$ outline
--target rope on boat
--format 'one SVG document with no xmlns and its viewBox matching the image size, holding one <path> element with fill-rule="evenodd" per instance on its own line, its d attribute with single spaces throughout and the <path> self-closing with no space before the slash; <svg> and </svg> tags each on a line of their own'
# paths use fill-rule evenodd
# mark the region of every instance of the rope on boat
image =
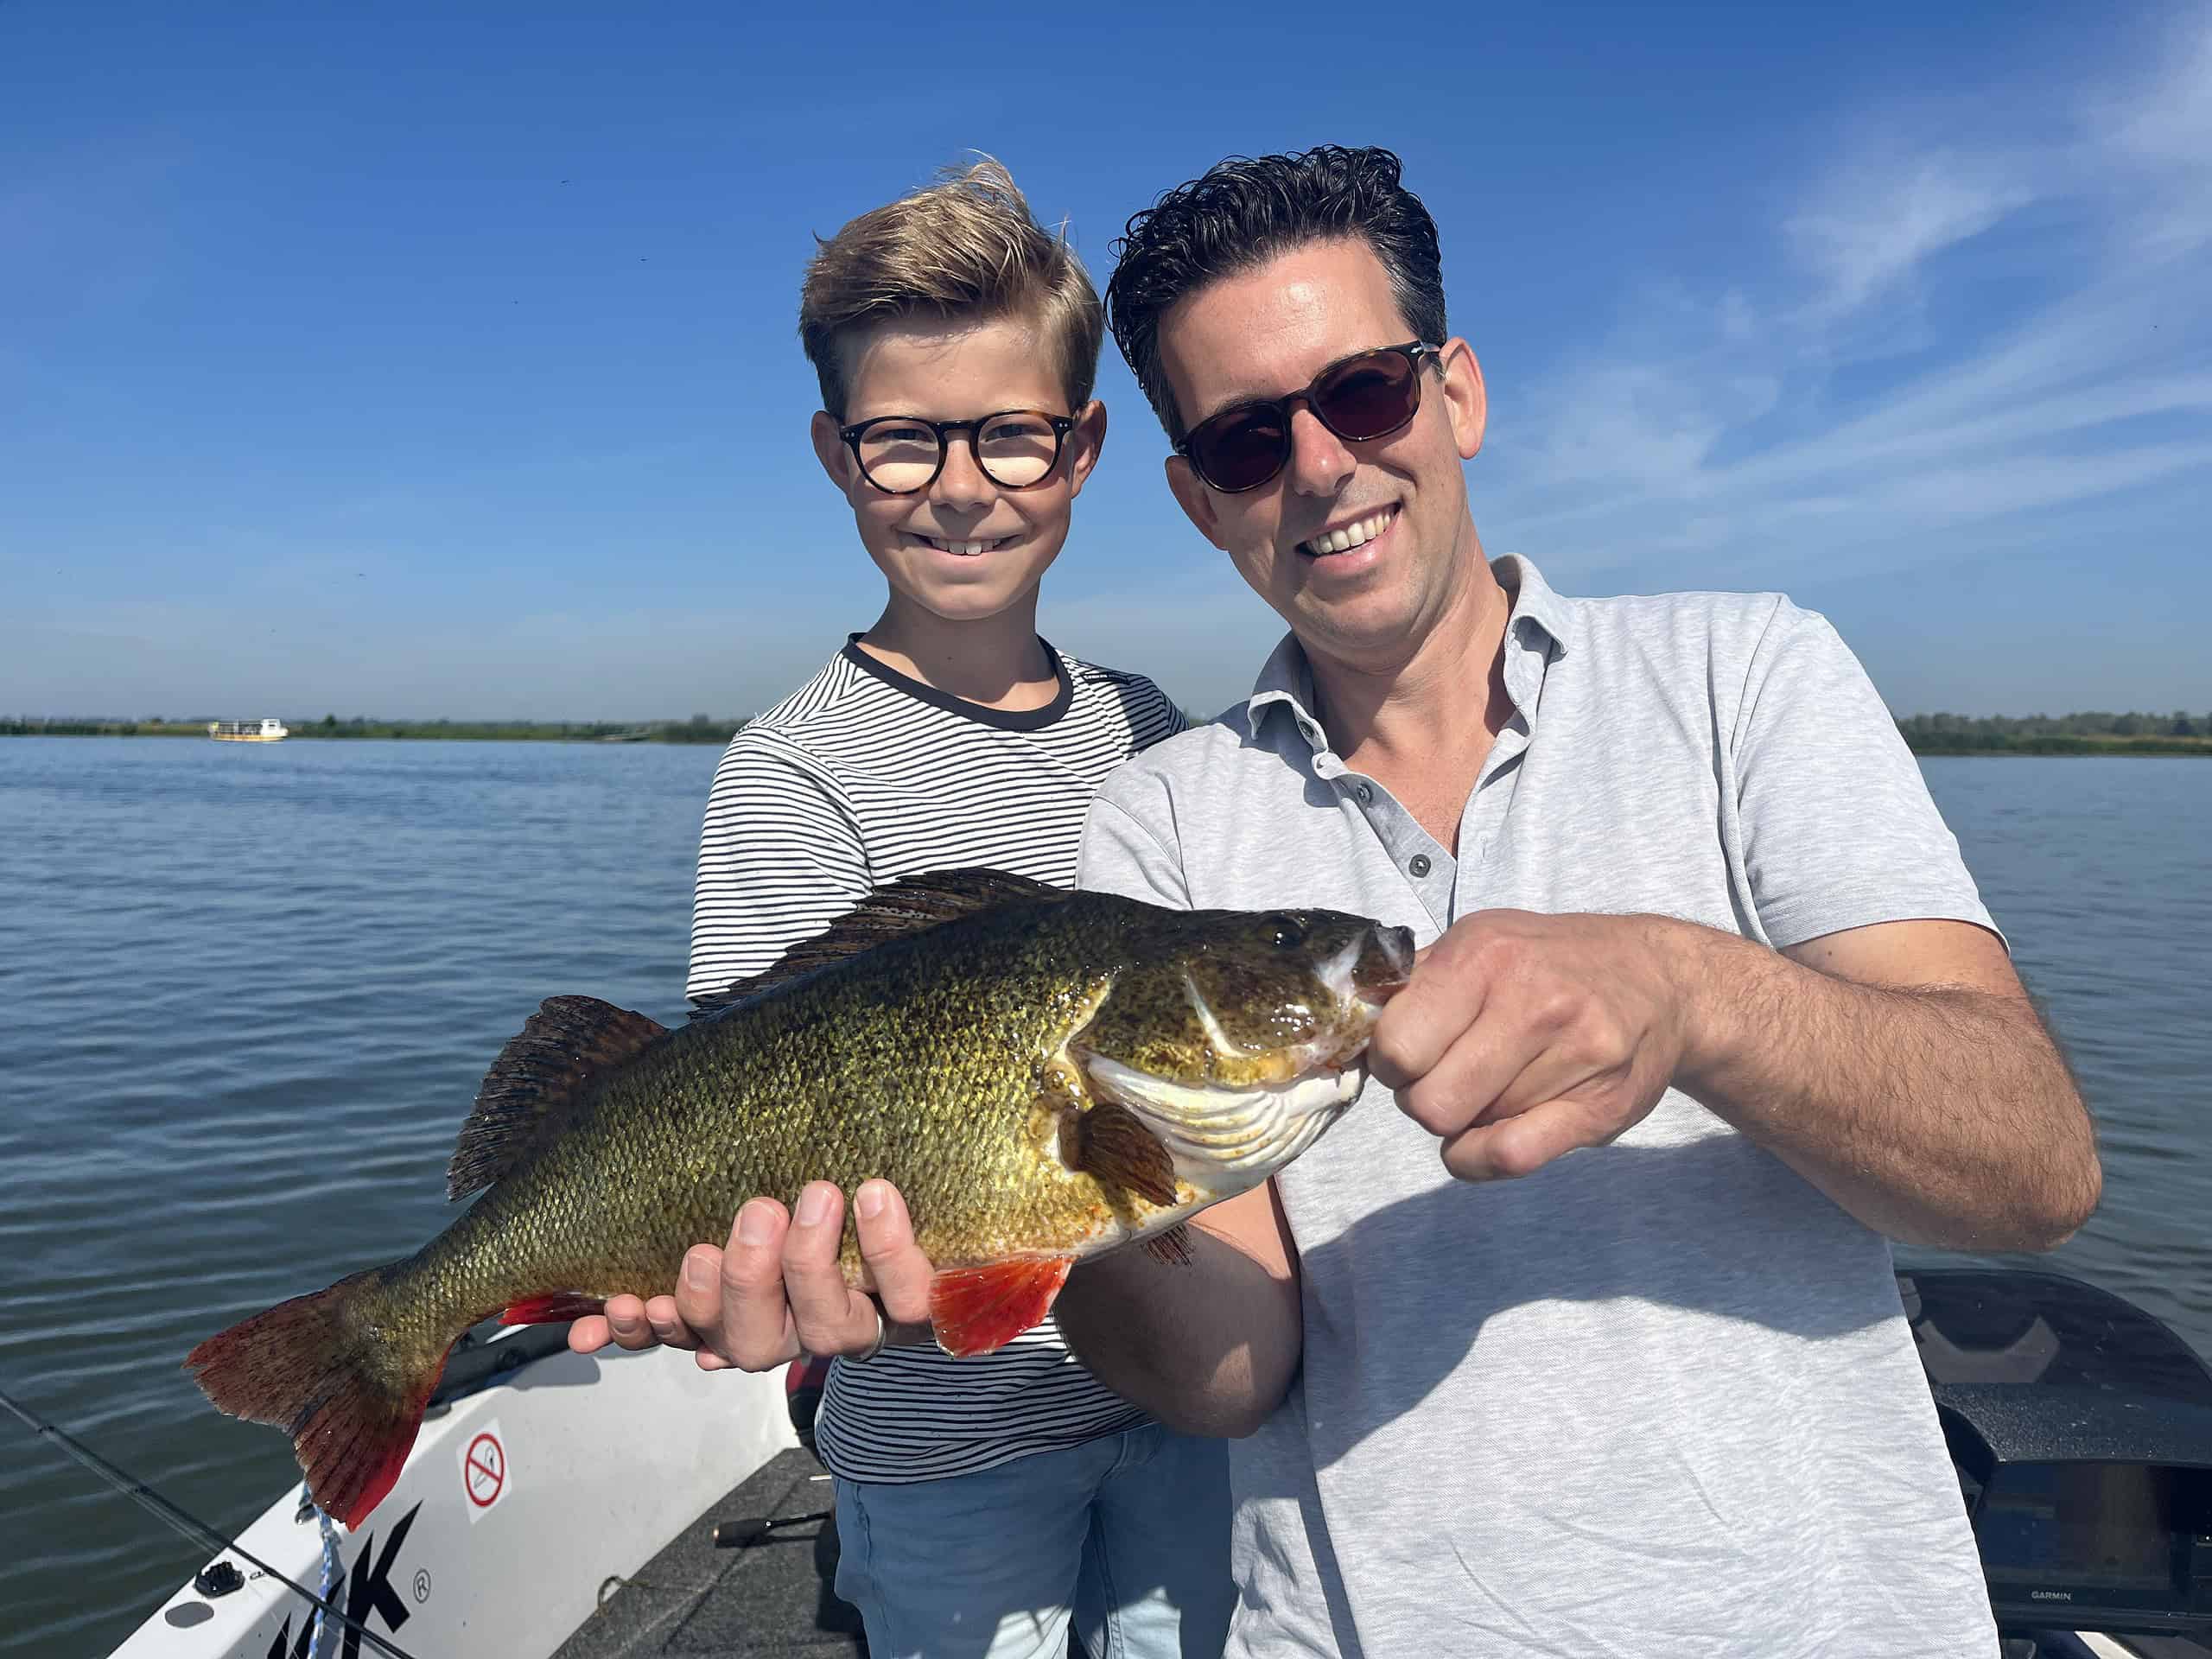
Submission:
<svg viewBox="0 0 2212 1659">
<path fill-rule="evenodd" d="M 321 1528 L 322 1569 L 320 1605 L 316 1607 L 308 1659 L 327 1659 L 325 1636 L 331 1599 L 344 1572 L 339 1551 L 336 1526 L 330 1516 L 314 1503 L 311 1492 L 304 1481 L 302 1489 L 302 1503 L 304 1507 L 314 1507 Z"/>
</svg>

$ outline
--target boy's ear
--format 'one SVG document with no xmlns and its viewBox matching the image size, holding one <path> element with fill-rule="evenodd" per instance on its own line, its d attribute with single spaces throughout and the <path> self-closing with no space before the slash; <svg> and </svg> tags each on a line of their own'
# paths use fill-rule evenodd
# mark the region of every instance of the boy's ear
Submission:
<svg viewBox="0 0 2212 1659">
<path fill-rule="evenodd" d="M 826 411 L 817 411 L 810 424 L 810 436 L 821 466 L 841 493 L 849 495 L 856 461 L 840 435 L 841 423 Z"/>
<path fill-rule="evenodd" d="M 1217 534 L 1217 518 L 1211 493 L 1182 455 L 1171 454 L 1166 461 L 1166 479 L 1172 493 L 1196 529 L 1219 550 L 1222 546 Z"/>
<path fill-rule="evenodd" d="M 1071 499 L 1078 494 L 1102 453 L 1108 423 L 1106 407 L 1101 400 L 1092 399 L 1076 417 L 1077 423 L 1066 440 L 1070 454 Z"/>
</svg>

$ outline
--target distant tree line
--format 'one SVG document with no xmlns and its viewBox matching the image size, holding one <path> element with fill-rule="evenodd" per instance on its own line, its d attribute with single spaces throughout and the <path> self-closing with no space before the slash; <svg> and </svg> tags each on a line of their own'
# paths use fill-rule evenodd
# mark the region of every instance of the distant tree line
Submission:
<svg viewBox="0 0 2212 1659">
<path fill-rule="evenodd" d="M 1910 749 L 1923 754 L 2002 753 L 2212 753 L 2212 714 L 2087 711 L 2056 716 L 1966 716 L 1942 712 L 1900 717 L 1897 724 Z"/>
</svg>

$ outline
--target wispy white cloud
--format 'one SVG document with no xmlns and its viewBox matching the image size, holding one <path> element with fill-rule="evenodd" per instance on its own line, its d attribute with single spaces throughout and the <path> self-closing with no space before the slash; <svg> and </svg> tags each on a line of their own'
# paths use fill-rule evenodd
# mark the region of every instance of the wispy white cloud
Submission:
<svg viewBox="0 0 2212 1659">
<path fill-rule="evenodd" d="M 2016 547 L 2051 510 L 2133 492 L 2204 491 L 2212 475 L 2212 15 L 2179 29 L 2149 70 L 2069 101 L 2018 87 L 2005 101 L 1899 113 L 1855 126 L 1835 163 L 1770 225 L 1770 275 L 1684 303 L 1682 276 L 1632 302 L 1603 346 L 1529 391 L 1520 429 L 1509 428 L 1478 480 L 1492 543 L 1535 552 L 1573 575 L 1636 569 L 1649 587 L 1689 572 L 1708 582 L 1725 572 L 1776 584 L 1805 570 L 1847 575 L 1973 555 L 1982 533 Z"/>
</svg>

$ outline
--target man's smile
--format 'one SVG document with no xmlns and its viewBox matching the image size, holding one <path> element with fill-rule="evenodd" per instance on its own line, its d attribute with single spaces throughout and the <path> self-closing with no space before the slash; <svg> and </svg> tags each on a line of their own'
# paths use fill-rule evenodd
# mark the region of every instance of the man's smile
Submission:
<svg viewBox="0 0 2212 1659">
<path fill-rule="evenodd" d="M 1322 531 L 1297 544 L 1297 550 L 1310 556 L 1319 557 L 1351 551 L 1376 539 L 1395 523 L 1402 509 L 1398 503 Z"/>
</svg>

